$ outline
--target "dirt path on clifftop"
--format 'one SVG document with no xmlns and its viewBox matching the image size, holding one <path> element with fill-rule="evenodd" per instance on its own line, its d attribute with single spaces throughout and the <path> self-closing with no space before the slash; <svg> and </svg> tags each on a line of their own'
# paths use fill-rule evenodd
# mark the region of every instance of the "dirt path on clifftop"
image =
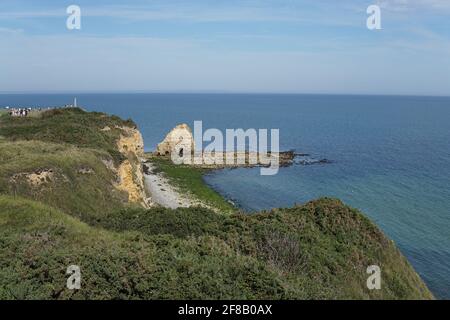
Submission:
<svg viewBox="0 0 450 320">
<path fill-rule="evenodd" d="M 204 206 L 201 202 L 181 193 L 170 183 L 168 179 L 164 177 L 162 173 L 155 173 L 155 168 L 150 162 L 144 163 L 148 168 L 148 172 L 144 176 L 146 189 L 150 196 L 153 203 L 165 207 L 175 209 L 181 207 Z"/>
</svg>

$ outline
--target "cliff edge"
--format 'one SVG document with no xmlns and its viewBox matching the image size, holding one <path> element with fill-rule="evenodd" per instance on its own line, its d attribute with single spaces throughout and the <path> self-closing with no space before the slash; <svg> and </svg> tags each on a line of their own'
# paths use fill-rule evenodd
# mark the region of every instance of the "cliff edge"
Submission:
<svg viewBox="0 0 450 320">
<path fill-rule="evenodd" d="M 93 218 L 102 212 L 126 205 L 138 205 L 146 208 L 150 206 L 151 200 L 146 196 L 141 161 L 144 152 L 142 136 L 132 120 L 125 121 L 117 117 L 95 112 L 86 112 L 77 108 L 47 110 L 33 117 L 22 118 L 4 117 L 0 118 L 0 154 L 3 170 L 0 174 L 0 193 L 16 195 L 43 202 L 67 211 L 76 216 Z"/>
</svg>

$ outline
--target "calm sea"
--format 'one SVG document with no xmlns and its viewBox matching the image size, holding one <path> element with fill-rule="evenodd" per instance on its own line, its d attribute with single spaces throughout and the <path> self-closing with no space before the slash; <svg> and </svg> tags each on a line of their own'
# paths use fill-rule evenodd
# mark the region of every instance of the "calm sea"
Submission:
<svg viewBox="0 0 450 320">
<path fill-rule="evenodd" d="M 204 128 L 279 128 L 281 148 L 309 154 L 308 160 L 325 158 L 331 160 L 331 164 L 297 165 L 282 169 L 277 176 L 259 176 L 259 169 L 241 169 L 220 171 L 205 177 L 207 183 L 248 211 L 289 206 L 323 196 L 337 197 L 352 206 L 360 209 L 382 228 L 386 234 L 394 240 L 437 297 L 450 299 L 450 98 L 428 97 L 302 95 L 187 94 L 76 94 L 78 104 L 90 110 L 102 111 L 135 120 L 143 134 L 147 150 L 153 150 L 171 128 L 182 122 L 192 125 L 194 120 L 202 120 Z M 0 106 L 35 105 L 59 105 L 71 103 L 75 94 L 65 95 L 0 95 Z"/>
</svg>

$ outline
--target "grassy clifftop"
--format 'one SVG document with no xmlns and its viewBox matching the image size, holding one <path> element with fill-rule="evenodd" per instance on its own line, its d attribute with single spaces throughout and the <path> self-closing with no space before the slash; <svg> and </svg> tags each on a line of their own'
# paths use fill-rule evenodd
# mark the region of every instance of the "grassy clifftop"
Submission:
<svg viewBox="0 0 450 320">
<path fill-rule="evenodd" d="M 69 214 L 83 218 L 94 217 L 124 205 L 128 202 L 127 192 L 121 188 L 118 172 L 124 162 L 130 163 L 137 168 L 140 164 L 135 155 L 119 151 L 118 142 L 125 133 L 123 129 L 135 128 L 133 121 L 126 121 L 100 113 L 89 113 L 77 108 L 70 109 L 56 109 L 43 112 L 34 117 L 16 118 L 3 115 L 0 119 L 0 193 L 23 197 L 45 203 L 60 209 Z"/>
<path fill-rule="evenodd" d="M 114 117 L 71 109 L 54 111 L 36 118 L 13 119 L 7 116 L 0 117 L 0 299 L 42 298 L 47 299 L 182 299 L 427 299 L 433 297 L 425 285 L 391 241 L 384 236 L 379 229 L 359 212 L 334 199 L 321 199 L 296 207 L 249 215 L 239 213 L 223 214 L 201 208 L 171 209 L 157 208 L 146 209 L 126 202 L 126 195 L 115 187 L 115 172 L 110 169 L 110 161 L 119 164 L 126 160 L 117 146 L 121 126 L 135 126 Z M 66 269 L 71 264 L 80 265 L 82 276 L 81 289 L 73 291 L 66 288 Z M 379 265 L 382 271 L 382 290 L 368 290 L 366 268 L 370 265 Z"/>
<path fill-rule="evenodd" d="M 0 135 L 12 141 L 27 140 L 50 142 L 62 144 L 68 144 L 83 148 L 90 148 L 107 151 L 118 161 L 123 159 L 116 147 L 116 142 L 121 132 L 117 127 L 137 127 L 132 120 L 125 121 L 115 116 L 107 116 L 106 114 L 94 112 L 86 112 L 78 108 L 69 108 L 67 109 L 56 109 L 45 111 L 34 117 L 9 117 L 5 115 L 0 117 Z M 111 130 L 101 130 L 108 127 Z"/>
</svg>

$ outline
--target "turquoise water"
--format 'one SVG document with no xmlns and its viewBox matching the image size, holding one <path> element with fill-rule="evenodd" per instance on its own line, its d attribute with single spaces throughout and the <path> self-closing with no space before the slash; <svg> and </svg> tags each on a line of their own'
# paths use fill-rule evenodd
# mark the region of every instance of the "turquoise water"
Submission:
<svg viewBox="0 0 450 320">
<path fill-rule="evenodd" d="M 304 166 L 300 165 L 284 168 L 275 176 L 259 176 L 259 169 L 223 170 L 207 176 L 205 180 L 218 191 L 249 211 L 292 205 L 323 196 L 338 197 L 346 203 L 362 210 L 394 240 L 437 297 L 450 300 L 450 98 L 424 97 L 292 95 L 156 94 L 77 94 L 78 103 L 91 110 L 103 111 L 136 120 L 143 134 L 147 150 L 153 150 L 171 128 L 182 121 L 192 125 L 194 120 L 202 120 L 204 128 L 280 128 L 280 147 L 310 154 L 311 158 L 332 160 L 330 164 Z M 60 105 L 70 103 L 75 95 L 0 95 L 0 105 Z"/>
</svg>

